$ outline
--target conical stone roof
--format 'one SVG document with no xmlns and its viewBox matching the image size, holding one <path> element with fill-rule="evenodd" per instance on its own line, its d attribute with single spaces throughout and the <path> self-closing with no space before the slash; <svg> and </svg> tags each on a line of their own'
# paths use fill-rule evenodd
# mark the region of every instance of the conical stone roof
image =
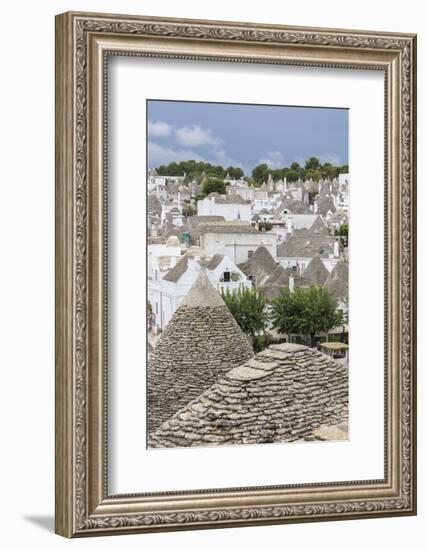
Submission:
<svg viewBox="0 0 427 550">
<path fill-rule="evenodd" d="M 276 269 L 277 263 L 265 246 L 259 246 L 254 252 L 247 262 L 239 265 L 239 267 L 244 274 L 252 277 L 256 284 L 259 285 Z"/>
<path fill-rule="evenodd" d="M 337 439 L 346 438 L 348 415 L 348 368 L 317 350 L 295 344 L 280 344 L 271 346 L 242 365 L 229 371 L 207 390 L 180 410 L 150 435 L 149 446 L 155 448 L 290 442 L 300 440 L 335 439 L 334 435 L 318 435 L 316 429 L 327 426 L 340 426 L 341 434 Z"/>
<path fill-rule="evenodd" d="M 289 267 L 285 269 L 279 264 L 276 268 L 271 274 L 264 282 L 261 287 L 261 292 L 266 298 L 271 299 L 279 296 L 282 290 L 289 285 L 289 278 L 292 273 L 293 275 L 293 270 Z"/>
<path fill-rule="evenodd" d="M 318 215 L 310 228 L 309 227 L 309 232 L 312 233 L 317 233 L 328 234 L 328 230 L 320 215 L 319 217 Z"/>
<path fill-rule="evenodd" d="M 348 298 L 348 263 L 341 260 L 334 266 L 326 281 L 324 285 L 329 291 L 332 295 L 335 300 L 338 300 Z"/>
<path fill-rule="evenodd" d="M 319 256 L 315 256 L 309 263 L 304 271 L 302 275 L 304 279 L 309 280 L 312 284 L 319 285 L 323 285 L 329 277 L 329 272 L 322 261 Z"/>
<path fill-rule="evenodd" d="M 147 393 L 148 408 L 147 413 L 148 432 L 151 432 L 191 400 L 197 397 L 230 369 L 240 365 L 254 355 L 252 349 L 220 295 L 210 282 L 203 269 L 197 279 L 174 314 L 160 338 L 148 362 Z"/>
</svg>

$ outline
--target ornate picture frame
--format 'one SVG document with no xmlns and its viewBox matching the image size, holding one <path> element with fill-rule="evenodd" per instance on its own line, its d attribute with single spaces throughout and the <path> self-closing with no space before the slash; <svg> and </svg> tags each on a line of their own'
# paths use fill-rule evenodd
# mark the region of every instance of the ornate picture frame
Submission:
<svg viewBox="0 0 427 550">
<path fill-rule="evenodd" d="M 416 105 L 416 36 L 411 34 L 324 29 L 245 23 L 189 20 L 69 12 L 56 17 L 56 511 L 56 533 L 68 537 L 259 525 L 281 523 L 412 515 L 416 513 Z M 106 143 L 107 89 L 106 61 L 110 55 L 235 62 L 378 70 L 385 72 L 385 138 L 384 147 L 386 203 L 386 327 L 384 479 L 280 486 L 246 487 L 239 489 L 116 495 L 108 494 L 107 418 L 108 414 L 106 357 L 108 353 L 106 303 Z"/>
</svg>

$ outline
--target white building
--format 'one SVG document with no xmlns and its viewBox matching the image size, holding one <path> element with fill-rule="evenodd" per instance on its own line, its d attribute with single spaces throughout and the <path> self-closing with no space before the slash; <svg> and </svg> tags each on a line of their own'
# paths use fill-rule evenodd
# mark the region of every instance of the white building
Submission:
<svg viewBox="0 0 427 550">
<path fill-rule="evenodd" d="M 176 310 L 196 279 L 201 269 L 206 269 L 206 273 L 211 283 L 219 292 L 228 290 L 233 293 L 240 288 L 251 288 L 252 283 L 234 263 L 226 256 L 216 254 L 205 260 L 201 259 L 200 252 L 190 251 L 176 261 L 178 262 L 158 279 L 148 279 L 148 300 L 151 304 L 153 315 L 153 324 L 156 331 L 164 330 Z"/>
<path fill-rule="evenodd" d="M 166 185 L 166 177 L 164 176 L 159 176 L 156 170 L 152 169 L 147 172 L 147 182 L 148 192 L 150 192 L 155 188 L 156 184 L 160 184 L 164 186 Z"/>
<path fill-rule="evenodd" d="M 169 176 L 159 175 L 155 169 L 150 169 L 147 173 L 147 182 L 148 192 L 150 192 L 158 185 L 166 187 L 167 182 L 173 182 L 176 184 L 181 184 L 184 180 L 185 176 Z"/>
<path fill-rule="evenodd" d="M 298 275 L 302 275 L 305 269 L 314 257 L 318 255 L 330 273 L 340 259 L 339 240 L 327 235 L 310 235 L 299 237 L 291 236 L 284 242 L 278 246 L 277 253 L 277 259 L 283 268 L 295 267 Z"/>
<path fill-rule="evenodd" d="M 182 252 L 181 246 L 177 237 L 169 237 L 167 243 L 153 244 L 149 244 L 147 248 L 147 278 L 150 280 L 160 280 L 165 273 L 177 263 L 181 256 Z"/>
<path fill-rule="evenodd" d="M 197 214 L 200 216 L 210 216 L 212 215 L 223 216 L 225 220 L 229 221 L 236 220 L 251 221 L 251 203 L 245 200 L 239 195 L 230 195 L 226 196 L 212 193 L 203 199 L 198 201 L 197 202 Z"/>
<path fill-rule="evenodd" d="M 292 232 L 292 230 L 307 229 L 311 228 L 313 224 L 316 220 L 318 216 L 314 214 L 293 214 L 286 211 L 283 215 L 282 219 L 288 232 Z"/>
<path fill-rule="evenodd" d="M 264 246 L 275 259 L 276 255 L 276 246 L 277 238 L 275 233 L 271 232 L 258 231 L 248 223 L 242 222 L 218 222 L 214 223 L 200 224 L 200 245 L 207 256 L 211 256 L 215 254 L 220 254 L 228 257 L 236 265 L 246 262 L 253 252 L 260 246 Z"/>
<path fill-rule="evenodd" d="M 267 186 L 264 182 L 259 188 L 254 188 L 254 200 L 259 200 L 263 201 L 268 199 L 268 190 Z"/>
<path fill-rule="evenodd" d="M 343 174 L 339 174 L 338 180 L 339 182 L 339 186 L 341 187 L 346 184 L 348 185 L 350 182 L 350 178 L 349 173 L 341 173 Z"/>
<path fill-rule="evenodd" d="M 252 210 L 253 214 L 259 214 L 263 209 L 272 210 L 270 209 L 275 209 L 277 206 L 277 202 L 275 199 L 271 198 L 268 198 L 264 199 L 254 199 L 252 203 Z"/>
<path fill-rule="evenodd" d="M 236 183 L 227 187 L 227 195 L 234 196 L 239 195 L 243 200 L 248 201 L 254 201 L 255 191 L 253 186 L 249 186 L 245 180 L 238 180 Z"/>
</svg>

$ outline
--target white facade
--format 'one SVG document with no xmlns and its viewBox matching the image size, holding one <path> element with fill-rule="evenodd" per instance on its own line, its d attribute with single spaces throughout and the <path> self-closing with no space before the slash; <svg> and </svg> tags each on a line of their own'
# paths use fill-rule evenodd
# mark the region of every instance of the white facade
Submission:
<svg viewBox="0 0 427 550">
<path fill-rule="evenodd" d="M 310 262 L 314 258 L 310 257 L 297 257 L 277 257 L 277 260 L 284 269 L 291 267 L 296 267 L 298 275 L 303 275 L 304 270 L 306 269 Z M 340 258 L 331 255 L 327 258 L 321 258 L 322 262 L 330 273 L 332 270 L 338 262 Z"/>
<path fill-rule="evenodd" d="M 181 256 L 182 249 L 177 239 L 170 239 L 169 244 L 150 244 L 147 248 L 147 278 L 150 280 L 157 280 L 161 279 L 163 270 L 173 267 Z"/>
<path fill-rule="evenodd" d="M 150 171 L 147 176 L 147 182 L 148 192 L 150 192 L 155 188 L 157 184 L 164 186 L 166 185 L 166 176 L 160 176 L 156 174 L 158 173 L 153 173 L 153 171 Z"/>
<path fill-rule="evenodd" d="M 148 300 L 152 306 L 153 318 L 153 323 L 156 330 L 164 330 L 176 310 L 196 279 L 200 271 L 201 267 L 197 258 L 189 257 L 187 269 L 176 282 L 168 281 L 163 278 L 165 274 L 159 279 L 148 279 Z M 228 257 L 223 257 L 222 259 L 214 269 L 206 269 L 206 273 L 213 286 L 221 293 L 221 290 L 233 292 L 241 288 L 251 288 L 252 283 L 236 266 Z"/>
<path fill-rule="evenodd" d="M 215 196 L 208 196 L 201 200 L 197 201 L 197 214 L 200 216 L 204 215 L 207 216 L 223 216 L 226 221 L 240 220 L 249 222 L 251 219 L 251 204 L 249 203 L 234 202 L 231 196 L 226 200 L 223 198 Z"/>
<path fill-rule="evenodd" d="M 255 188 L 254 191 L 254 200 L 267 200 L 268 198 L 268 191 L 267 187 L 263 188 Z"/>
<path fill-rule="evenodd" d="M 269 198 L 265 198 L 267 199 L 255 199 L 252 203 L 252 211 L 254 214 L 258 214 L 263 209 L 275 209 L 277 206 L 277 201 L 273 199 Z"/>
<path fill-rule="evenodd" d="M 339 174 L 339 178 L 338 179 L 340 187 L 344 185 L 345 184 L 349 184 L 350 182 L 350 178 L 349 173 L 341 173 L 343 174 Z"/>
<path fill-rule="evenodd" d="M 231 227 L 228 233 L 219 233 L 208 232 L 200 236 L 200 243 L 207 256 L 215 254 L 221 254 L 226 256 L 236 265 L 246 262 L 253 252 L 260 246 L 264 246 L 275 259 L 277 251 L 277 237 L 275 233 L 271 232 L 250 232 L 246 233 L 238 232 L 233 232 Z"/>
<path fill-rule="evenodd" d="M 229 196 L 239 195 L 243 200 L 254 201 L 255 191 L 253 187 L 244 182 L 245 183 L 237 183 L 236 185 L 228 187 L 227 192 Z"/>
<path fill-rule="evenodd" d="M 147 183 L 148 191 L 151 192 L 157 185 L 165 187 L 167 182 L 173 182 L 180 185 L 184 180 L 184 176 L 168 176 L 158 175 L 154 170 L 150 170 L 147 175 Z"/>
<path fill-rule="evenodd" d="M 303 228 L 308 229 L 312 226 L 318 216 L 314 214 L 295 214 L 287 213 L 283 215 L 283 220 L 288 230 L 292 229 L 296 230 L 303 229 Z"/>
<path fill-rule="evenodd" d="M 279 261 L 283 268 L 293 267 L 297 267 L 298 274 L 303 275 L 305 269 L 313 258 L 313 256 L 309 257 L 291 256 L 293 257 L 278 257 L 277 260 Z M 320 258 L 323 263 L 330 273 L 340 259 L 339 241 L 335 240 L 333 248 L 333 253 L 326 257 L 322 257 Z"/>
</svg>

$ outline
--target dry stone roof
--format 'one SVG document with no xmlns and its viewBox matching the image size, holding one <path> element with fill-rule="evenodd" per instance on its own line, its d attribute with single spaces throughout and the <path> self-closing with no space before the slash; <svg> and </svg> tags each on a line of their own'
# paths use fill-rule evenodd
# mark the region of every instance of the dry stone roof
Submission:
<svg viewBox="0 0 427 550">
<path fill-rule="evenodd" d="M 177 262 L 174 267 L 171 268 L 168 272 L 163 278 L 165 281 L 172 282 L 178 282 L 182 275 L 187 271 L 188 267 L 188 257 L 190 257 L 186 254 L 180 258 Z"/>
<path fill-rule="evenodd" d="M 306 233 L 298 235 L 293 235 L 289 237 L 282 243 L 278 246 L 277 253 L 278 257 L 293 257 L 312 258 L 318 254 L 322 257 L 329 257 L 329 254 L 333 254 L 334 237 L 328 235 L 318 234 L 309 234 Z"/>
<path fill-rule="evenodd" d="M 267 298 L 271 299 L 279 296 L 284 287 L 287 287 L 289 284 L 289 278 L 293 271 L 291 267 L 285 269 L 279 264 L 276 268 L 270 275 L 263 283 L 261 287 L 262 294 Z"/>
<path fill-rule="evenodd" d="M 309 232 L 314 234 L 319 233 L 328 234 L 328 229 L 326 225 L 323 221 L 321 217 L 322 216 L 317 216 L 315 220 L 309 229 Z"/>
<path fill-rule="evenodd" d="M 160 201 L 155 194 L 149 194 L 147 198 L 147 212 L 158 213 L 160 214 L 162 210 L 161 202 Z"/>
<path fill-rule="evenodd" d="M 149 446 L 158 448 L 261 443 L 275 443 L 317 439 L 313 431 L 322 426 L 346 425 L 348 418 L 348 368 L 314 349 L 295 344 L 280 344 L 271 346 L 244 364 L 229 371 L 208 389 L 177 412 L 160 426 L 149 438 Z"/>
<path fill-rule="evenodd" d="M 305 203 L 295 199 L 288 199 L 283 202 L 283 207 L 295 214 L 301 214 L 308 213 L 309 211 L 309 206 Z"/>
<path fill-rule="evenodd" d="M 239 269 L 246 275 L 252 277 L 256 284 L 261 284 L 263 280 L 271 274 L 277 268 L 277 263 L 265 246 L 259 246 L 254 252 L 247 262 L 239 265 Z"/>
<path fill-rule="evenodd" d="M 231 195 L 214 195 L 215 197 L 215 203 L 220 204 L 246 204 L 250 203 L 250 201 L 243 198 L 238 194 L 235 194 Z"/>
<path fill-rule="evenodd" d="M 208 233 L 221 234 L 232 234 L 236 233 L 243 234 L 257 234 L 260 232 L 254 228 L 249 222 L 239 221 L 224 221 L 226 222 L 221 222 L 203 223 L 199 225 L 200 233 L 204 234 Z"/>
<path fill-rule="evenodd" d="M 199 228 L 200 224 L 214 222 L 225 222 L 225 218 L 223 216 L 211 215 L 197 215 L 188 217 L 187 222 L 187 227 L 190 232 L 197 231 Z"/>
<path fill-rule="evenodd" d="M 333 214 L 336 210 L 333 199 L 330 195 L 326 195 L 319 197 L 319 198 L 317 202 L 317 210 L 319 214 L 324 215 L 326 215 L 330 210 Z"/>
<path fill-rule="evenodd" d="M 293 214 L 309 214 L 309 206 L 306 204 L 296 199 L 290 198 L 284 198 L 281 202 L 279 206 L 274 210 L 273 214 L 276 219 L 281 219 L 285 210 L 287 210 Z M 288 191 L 287 195 L 292 195 Z"/>
<path fill-rule="evenodd" d="M 344 299 L 348 297 L 348 263 L 340 260 L 334 267 L 328 277 L 324 285 L 329 291 L 332 295 L 335 300 Z"/>
<path fill-rule="evenodd" d="M 319 256 L 315 256 L 309 263 L 303 273 L 303 277 L 308 280 L 315 285 L 323 285 L 329 277 L 329 272 L 322 261 Z"/>
<path fill-rule="evenodd" d="M 224 258 L 224 255 L 216 254 L 208 259 L 203 258 L 203 250 L 197 247 L 193 247 L 180 257 L 176 264 L 167 272 L 163 278 L 163 280 L 170 282 L 178 282 L 184 273 L 187 271 L 189 258 L 197 258 L 200 265 L 211 271 L 220 265 Z"/>
<path fill-rule="evenodd" d="M 220 265 L 224 258 L 224 255 L 218 254 L 214 254 L 207 262 L 205 266 L 208 270 L 213 270 Z"/>
<path fill-rule="evenodd" d="M 148 363 L 147 395 L 148 401 L 148 431 L 151 432 L 191 400 L 197 397 L 230 369 L 240 365 L 254 355 L 252 349 L 221 297 L 208 280 L 206 273 L 203 269 L 197 279 L 172 317 L 158 341 Z"/>
</svg>

